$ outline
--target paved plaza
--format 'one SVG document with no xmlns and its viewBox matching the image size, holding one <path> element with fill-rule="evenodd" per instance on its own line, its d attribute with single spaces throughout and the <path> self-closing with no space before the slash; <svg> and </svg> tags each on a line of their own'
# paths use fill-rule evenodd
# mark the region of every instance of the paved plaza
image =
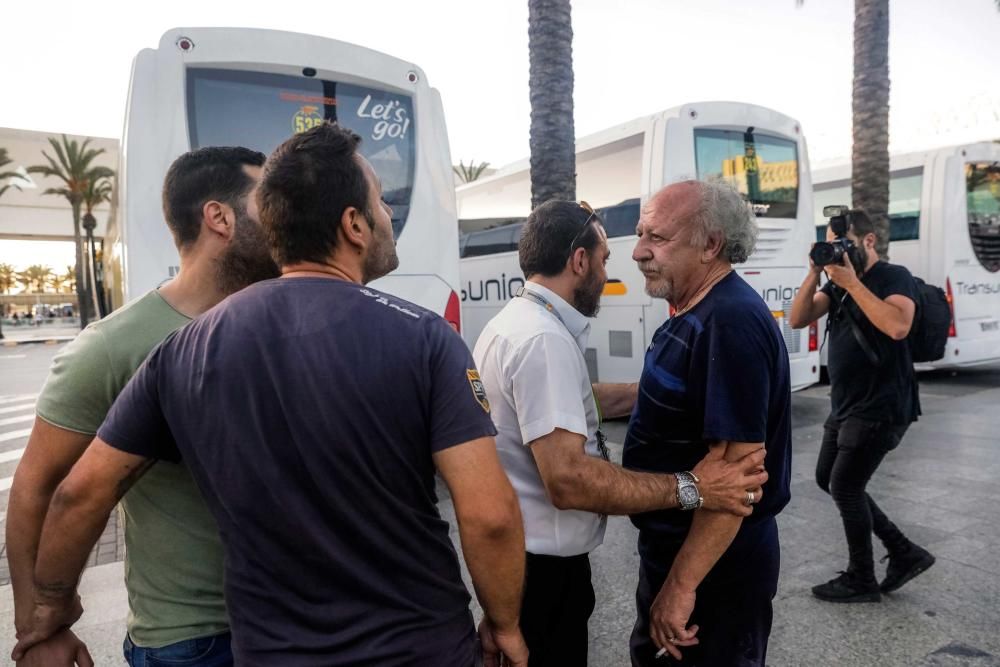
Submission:
<svg viewBox="0 0 1000 667">
<path fill-rule="evenodd" d="M 835 605 L 812 599 L 809 587 L 828 579 L 846 566 L 846 544 L 833 502 L 818 489 L 812 479 L 822 425 L 828 405 L 828 387 L 820 385 L 793 395 L 794 444 L 792 502 L 779 518 L 782 547 L 782 570 L 767 664 L 775 666 L 942 666 L 1000 667 L 1000 522 L 996 514 L 1000 501 L 1000 366 L 954 374 L 939 372 L 920 375 L 924 415 L 877 472 L 869 491 L 907 535 L 933 552 L 939 560 L 933 568 L 877 604 Z M 592 557 L 598 605 L 591 622 L 591 665 L 598 667 L 628 665 L 627 642 L 634 616 L 633 596 L 637 573 L 636 533 L 627 519 L 611 518 L 606 542 Z M 76 629 L 90 646 L 97 665 L 121 665 L 121 642 L 127 609 L 122 579 L 122 538 L 114 516 L 91 557 L 81 588 L 86 612 Z M 0 510 L 6 518 L 7 491 L 30 428 L 35 400 L 49 362 L 61 344 L 0 347 Z M 9 585 L 0 586 L 0 655 L 8 654 L 13 641 L 13 612 Z M 614 456 L 620 459 L 625 422 L 607 424 Z M 453 524 L 453 511 L 444 492 L 441 509 Z M 7 582 L 5 558 L 0 573 Z"/>
</svg>

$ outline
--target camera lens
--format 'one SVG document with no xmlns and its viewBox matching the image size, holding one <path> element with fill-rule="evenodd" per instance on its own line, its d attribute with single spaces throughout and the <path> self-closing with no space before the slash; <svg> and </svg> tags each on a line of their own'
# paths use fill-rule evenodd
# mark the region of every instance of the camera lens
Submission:
<svg viewBox="0 0 1000 667">
<path fill-rule="evenodd" d="M 823 266 L 835 263 L 839 263 L 842 252 L 842 247 L 829 242 L 817 242 L 810 252 L 810 257 L 816 266 Z"/>
</svg>

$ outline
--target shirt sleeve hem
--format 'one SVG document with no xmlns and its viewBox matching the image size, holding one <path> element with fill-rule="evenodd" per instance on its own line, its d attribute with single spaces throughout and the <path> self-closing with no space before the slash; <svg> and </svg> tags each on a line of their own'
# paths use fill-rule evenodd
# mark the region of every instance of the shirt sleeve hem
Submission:
<svg viewBox="0 0 1000 667">
<path fill-rule="evenodd" d="M 521 427 L 522 442 L 527 446 L 533 441 L 554 432 L 557 427 L 569 432 L 581 435 L 585 438 L 589 437 L 586 418 L 581 415 L 558 412 L 554 412 Z"/>
<path fill-rule="evenodd" d="M 702 436 L 706 442 L 717 441 L 740 442 L 750 443 L 765 442 L 766 437 L 758 433 L 745 433 L 723 432 L 717 432 L 705 431 Z"/>
<path fill-rule="evenodd" d="M 442 436 L 432 444 L 431 451 L 435 453 L 478 439 L 486 437 L 495 437 L 497 433 L 495 427 L 491 423 L 490 427 L 482 427 L 467 429 Z"/>
<path fill-rule="evenodd" d="M 92 429 L 74 426 L 64 423 L 60 423 L 60 421 L 52 418 L 44 414 L 36 409 L 36 416 L 51 426 L 64 430 L 84 435 L 97 436 L 97 429 Z"/>
</svg>

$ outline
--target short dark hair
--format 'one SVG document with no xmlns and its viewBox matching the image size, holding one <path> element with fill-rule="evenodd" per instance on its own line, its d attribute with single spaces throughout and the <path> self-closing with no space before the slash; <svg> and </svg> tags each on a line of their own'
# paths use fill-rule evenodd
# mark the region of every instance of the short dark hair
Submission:
<svg viewBox="0 0 1000 667">
<path fill-rule="evenodd" d="M 869 234 L 877 234 L 874 223 L 865 210 L 861 209 L 850 209 L 847 214 L 848 229 L 853 230 L 856 236 L 860 239 Z"/>
<path fill-rule="evenodd" d="M 265 154 L 242 147 L 204 147 L 183 154 L 172 163 L 165 178 L 162 196 L 162 204 L 165 219 L 179 248 L 187 246 L 196 241 L 200 233 L 202 220 L 202 208 L 207 201 L 215 200 L 229 205 L 238 211 L 244 208 L 242 199 L 253 187 L 255 182 L 244 170 L 244 166 L 261 167 L 265 162 Z"/>
<path fill-rule="evenodd" d="M 600 238 L 596 225 L 604 224 L 600 218 L 575 202 L 558 200 L 550 200 L 532 211 L 524 225 L 518 247 L 520 267 L 526 278 L 536 274 L 547 277 L 556 276 L 563 271 L 571 254 L 571 248 L 583 248 L 590 252 L 598 245 Z M 590 222 L 586 230 L 581 229 L 589 218 Z"/>
<path fill-rule="evenodd" d="M 275 261 L 282 266 L 306 261 L 321 262 L 330 256 L 336 246 L 339 223 L 343 213 L 349 206 L 361 210 L 371 226 L 373 220 L 368 204 L 368 183 L 361 165 L 354 157 L 362 139 L 357 134 L 335 123 L 325 122 L 307 131 L 293 136 L 278 147 L 267 160 L 258 194 L 260 218 L 268 238 Z"/>
</svg>

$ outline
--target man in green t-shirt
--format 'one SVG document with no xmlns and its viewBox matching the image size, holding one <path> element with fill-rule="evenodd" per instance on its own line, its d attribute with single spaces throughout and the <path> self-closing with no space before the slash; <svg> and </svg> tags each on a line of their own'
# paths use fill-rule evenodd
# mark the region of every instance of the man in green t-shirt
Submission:
<svg viewBox="0 0 1000 667">
<path fill-rule="evenodd" d="M 33 572 L 41 530 L 53 492 L 90 443 L 119 393 L 147 356 L 164 338 L 232 293 L 256 281 L 279 276 L 258 221 L 254 194 L 266 156 L 260 153 L 239 147 L 210 148 L 185 153 L 170 166 L 164 183 L 162 208 L 180 254 L 181 271 L 174 279 L 87 328 L 56 357 L 37 403 L 37 417 L 10 491 L 6 532 L 7 552 L 15 601 L 15 625 L 19 633 L 28 622 L 34 599 Z M 130 609 L 124 650 L 126 659 L 133 667 L 145 665 L 150 658 L 204 667 L 231 665 L 228 622 L 223 596 L 223 552 L 216 525 L 184 465 L 158 462 L 120 499 L 125 531 L 125 577 Z M 84 644 L 67 629 L 31 649 L 18 664 L 51 667 L 93 664 Z"/>
</svg>

